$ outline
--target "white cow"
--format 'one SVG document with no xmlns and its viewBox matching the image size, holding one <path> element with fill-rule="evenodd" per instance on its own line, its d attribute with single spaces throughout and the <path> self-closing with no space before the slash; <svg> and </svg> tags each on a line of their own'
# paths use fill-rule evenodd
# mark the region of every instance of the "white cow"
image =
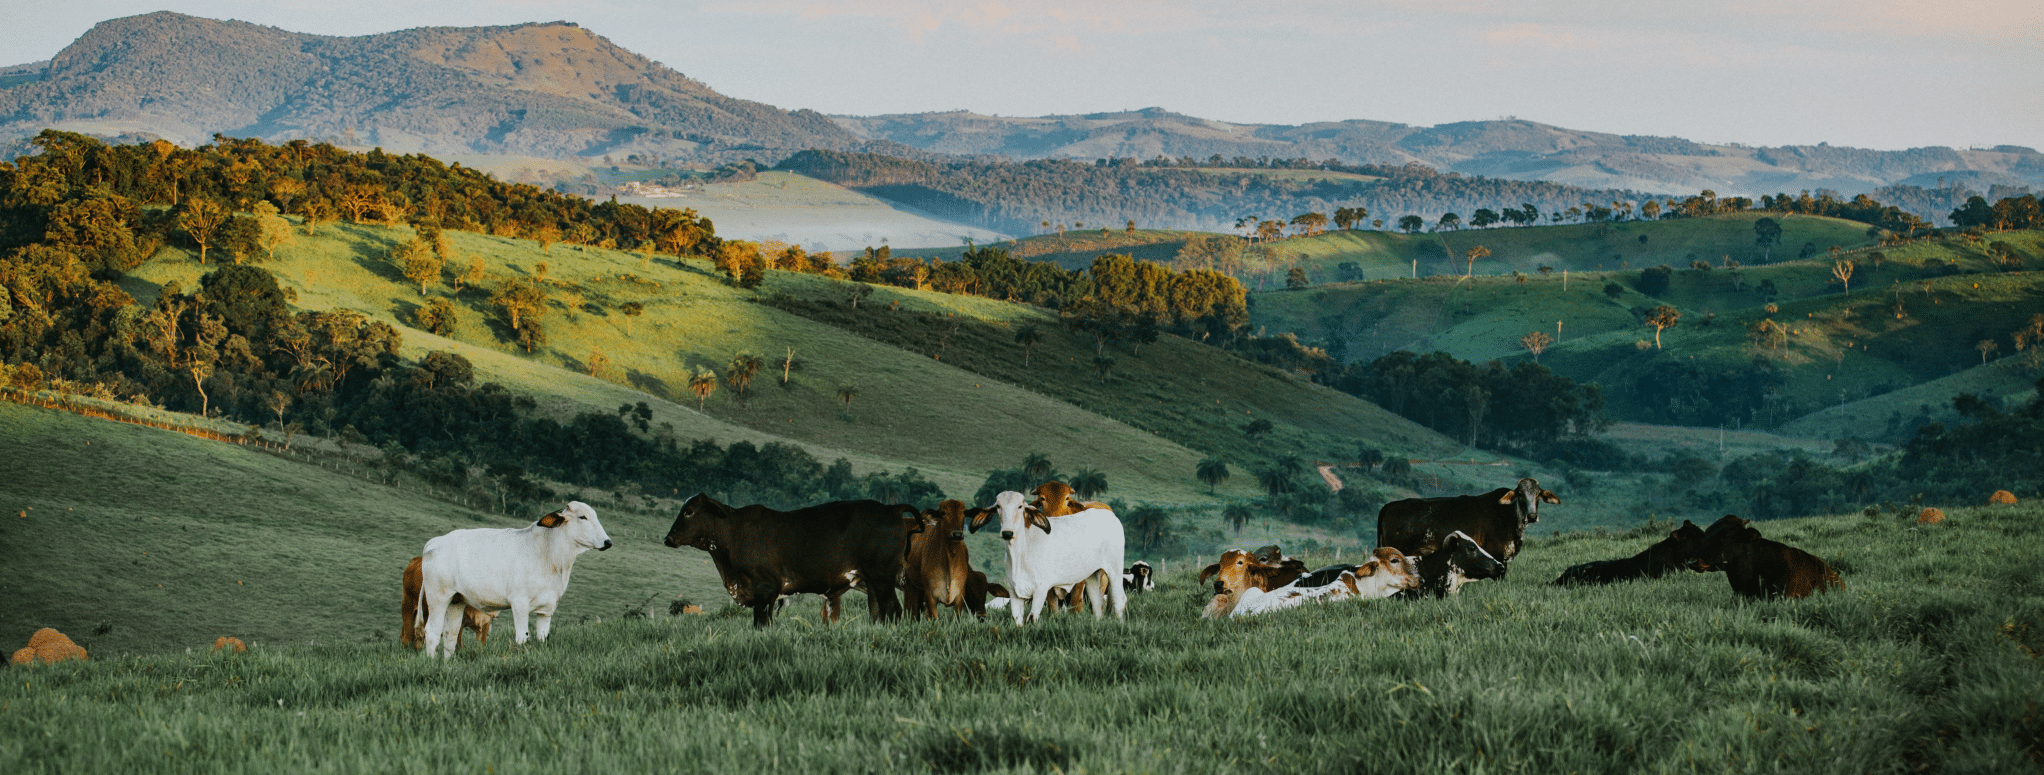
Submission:
<svg viewBox="0 0 2044 775">
<path fill-rule="evenodd" d="M 1125 538 L 1121 522 L 1109 508 L 1090 508 L 1070 515 L 1050 517 L 1026 502 L 1023 493 L 1008 490 L 997 495 L 995 512 L 981 512 L 971 523 L 975 533 L 988 522 L 992 513 L 999 513 L 1001 536 L 1008 548 L 1010 608 L 1018 625 L 1039 618 L 1054 587 L 1083 584 L 1097 619 L 1104 616 L 1103 595 L 1111 603 L 1116 619 L 1124 618 L 1128 594 L 1121 584 L 1107 583 L 1123 572 Z"/>
<path fill-rule="evenodd" d="M 522 529 L 461 529 L 428 541 L 422 556 L 423 579 L 417 616 L 425 616 L 426 653 L 430 658 L 444 647 L 446 657 L 452 657 L 460 632 L 462 603 L 452 602 L 457 593 L 467 604 L 493 614 L 509 608 L 513 616 L 516 643 L 523 644 L 528 640 L 527 613 L 537 616 L 537 638 L 543 642 L 548 636 L 551 618 L 578 555 L 590 549 L 606 550 L 613 545 L 593 508 L 578 500 Z"/>
</svg>

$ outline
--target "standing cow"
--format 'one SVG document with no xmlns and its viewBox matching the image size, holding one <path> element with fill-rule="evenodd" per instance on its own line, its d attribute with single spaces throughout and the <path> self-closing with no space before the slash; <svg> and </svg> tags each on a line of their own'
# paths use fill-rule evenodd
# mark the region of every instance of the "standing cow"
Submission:
<svg viewBox="0 0 2044 775">
<path fill-rule="evenodd" d="M 1378 543 L 1415 556 L 1428 555 L 1439 549 L 1450 534 L 1461 532 L 1471 538 L 1487 553 L 1500 562 L 1508 562 L 1520 552 L 1527 526 L 1538 521 L 1538 503 L 1559 504 L 1558 496 L 1542 488 L 1534 478 L 1521 478 L 1514 489 L 1501 488 L 1481 495 L 1406 499 L 1388 503 L 1380 510 L 1378 522 Z"/>
<path fill-rule="evenodd" d="M 757 505 L 732 507 L 700 493 L 684 502 L 664 542 L 670 548 L 690 546 L 709 553 L 728 593 L 737 604 L 752 608 L 755 627 L 767 626 L 782 597 L 805 593 L 824 595 L 822 618 L 831 623 L 839 619 L 841 595 L 855 589 L 867 594 L 870 617 L 876 621 L 894 620 L 902 612 L 894 590 L 903 571 L 907 534 L 923 531 L 919 513 L 914 507 L 868 500 L 829 502 L 792 511 L 780 511 Z"/>
<path fill-rule="evenodd" d="M 1105 615 L 1104 603 L 1111 605 L 1116 619 L 1124 619 L 1128 593 L 1121 584 L 1111 582 L 1123 570 L 1125 535 L 1119 518 L 1109 509 L 1092 508 L 1066 516 L 1052 517 L 1028 502 L 1020 492 L 1008 491 L 998 494 L 994 511 L 980 513 L 970 524 L 975 533 L 990 522 L 991 514 L 998 513 L 1000 534 L 1007 547 L 1012 612 L 1017 625 L 1039 618 L 1056 587 L 1073 586 L 1083 589 L 1098 619 Z"/>
<path fill-rule="evenodd" d="M 924 510 L 920 515 L 922 530 L 909 535 L 902 583 L 903 603 L 910 618 L 936 618 L 938 606 L 949 607 L 956 611 L 970 611 L 983 618 L 985 589 L 983 574 L 977 607 L 971 594 L 969 551 L 964 541 L 966 521 L 982 510 L 967 508 L 958 500 L 945 500 L 934 509 Z"/>
<path fill-rule="evenodd" d="M 508 609 L 512 612 L 516 643 L 523 644 L 528 640 L 527 614 L 536 618 L 536 637 L 543 642 L 548 637 L 550 622 L 577 556 L 591 549 L 608 550 L 613 544 L 592 507 L 577 500 L 521 529 L 460 529 L 428 541 L 421 559 L 422 583 L 419 614 L 425 617 L 426 654 L 431 657 L 444 648 L 445 657 L 452 658 L 461 630 L 464 604 L 492 613 Z"/>
</svg>

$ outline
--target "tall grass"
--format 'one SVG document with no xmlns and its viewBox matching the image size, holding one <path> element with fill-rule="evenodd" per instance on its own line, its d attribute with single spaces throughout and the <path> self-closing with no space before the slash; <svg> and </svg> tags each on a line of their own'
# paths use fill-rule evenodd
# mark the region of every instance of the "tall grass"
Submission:
<svg viewBox="0 0 2044 775">
<path fill-rule="evenodd" d="M 1797 601 L 1740 601 L 1720 576 L 1691 574 L 1599 589 L 1560 589 L 1545 584 L 1564 564 L 1631 553 L 1657 535 L 1575 535 L 1531 541 L 1508 580 L 1473 584 L 1452 600 L 1337 604 L 1217 623 L 1196 618 L 1202 594 L 1186 572 L 1175 572 L 1155 593 L 1135 596 L 1125 624 L 1066 615 L 1020 629 L 1002 619 L 824 626 L 792 608 L 768 630 L 754 631 L 745 617 L 690 616 L 559 627 L 550 642 L 514 648 L 504 638 L 439 665 L 389 643 L 256 648 L 246 655 L 166 654 L 11 670 L 0 684 L 0 766 L 11 772 L 365 770 L 835 772 L 1418 772 L 2014 772 L 2038 766 L 2044 679 L 2044 585 L 2035 573 L 2041 508 L 2022 506 L 1954 510 L 1946 524 L 1921 528 L 1889 517 L 1810 518 L 1762 524 L 1767 533 L 1825 556 L 1845 573 L 1846 590 Z"/>
</svg>

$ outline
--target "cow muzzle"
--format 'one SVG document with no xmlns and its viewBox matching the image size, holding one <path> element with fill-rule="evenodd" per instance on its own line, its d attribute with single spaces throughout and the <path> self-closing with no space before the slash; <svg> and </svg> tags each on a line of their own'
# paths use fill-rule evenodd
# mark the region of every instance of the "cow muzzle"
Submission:
<svg viewBox="0 0 2044 775">
<path fill-rule="evenodd" d="M 613 542 L 609 540 L 605 540 L 597 549 L 599 551 L 604 551 L 612 548 Z"/>
<path fill-rule="evenodd" d="M 1006 530 L 1001 531 L 1001 538 L 1005 541 L 1012 541 L 1015 535 L 1014 531 Z"/>
</svg>

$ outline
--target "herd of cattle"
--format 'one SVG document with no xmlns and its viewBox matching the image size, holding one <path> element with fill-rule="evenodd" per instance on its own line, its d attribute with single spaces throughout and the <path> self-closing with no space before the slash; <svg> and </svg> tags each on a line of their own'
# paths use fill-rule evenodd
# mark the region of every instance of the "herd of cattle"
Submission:
<svg viewBox="0 0 2044 775">
<path fill-rule="evenodd" d="M 988 609 L 1008 608 L 1018 626 L 1059 608 L 1092 609 L 1095 617 L 1124 617 L 1129 595 L 1155 587 L 1147 562 L 1124 566 L 1124 531 L 1118 518 L 1106 504 L 1078 500 L 1065 483 L 1048 482 L 1031 493 L 1001 492 L 992 507 L 974 508 L 952 499 L 926 510 L 869 500 L 832 502 L 791 511 L 725 505 L 702 493 L 685 500 L 664 542 L 669 548 L 693 547 L 709 554 L 732 601 L 752 609 L 754 626 L 766 626 L 785 598 L 797 594 L 821 594 L 825 621 L 836 621 L 844 592 L 863 591 L 871 619 L 936 618 L 940 607 L 984 618 Z M 1230 550 L 1201 572 L 1198 583 L 1215 582 L 1204 617 L 1254 615 L 1315 602 L 1452 595 L 1468 580 L 1503 579 L 1542 503 L 1560 502 L 1532 478 L 1480 495 L 1406 499 L 1384 505 L 1378 516 L 1379 547 L 1360 564 L 1339 564 L 1313 570 L 1271 546 L 1258 551 Z M 522 529 L 467 529 L 432 538 L 404 570 L 403 644 L 451 657 L 465 628 L 483 641 L 497 612 L 512 611 L 516 643 L 527 642 L 529 613 L 543 642 L 577 556 L 613 545 L 593 509 L 578 500 Z M 1657 577 L 1680 570 L 1725 572 L 1735 593 L 1749 597 L 1799 597 L 1843 586 L 1836 572 L 1814 555 L 1762 537 L 1750 522 L 1728 515 L 1705 529 L 1688 522 L 1636 556 L 1570 566 L 1555 584 L 1598 584 Z M 996 526 L 1008 556 L 1008 581 L 1005 587 L 970 569 L 965 534 Z"/>
</svg>

